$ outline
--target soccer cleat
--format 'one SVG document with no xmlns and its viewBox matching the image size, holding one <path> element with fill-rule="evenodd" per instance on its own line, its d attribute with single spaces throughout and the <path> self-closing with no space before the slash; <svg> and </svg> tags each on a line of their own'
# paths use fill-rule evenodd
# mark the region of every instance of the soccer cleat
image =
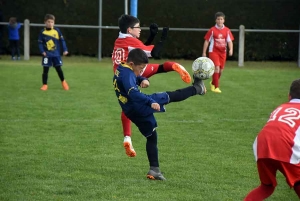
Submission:
<svg viewBox="0 0 300 201">
<path fill-rule="evenodd" d="M 166 180 L 166 179 L 160 171 L 158 167 L 150 167 L 150 169 L 148 173 L 147 174 L 147 178 L 151 180 Z"/>
<path fill-rule="evenodd" d="M 193 74 L 194 83 L 193 81 L 193 86 L 196 88 L 197 94 L 202 95 L 204 95 L 206 92 L 206 88 L 203 81 L 204 80 L 200 80 L 202 79 L 196 78 Z"/>
<path fill-rule="evenodd" d="M 44 91 L 45 91 L 49 88 L 48 87 L 45 83 L 40 89 Z"/>
<path fill-rule="evenodd" d="M 132 137 L 130 137 L 128 136 L 124 137 L 123 147 L 124 145 L 126 155 L 130 157 L 135 157 L 136 155 L 136 153 L 132 145 L 131 138 Z"/>
<path fill-rule="evenodd" d="M 216 93 L 221 93 L 221 90 L 218 88 L 216 88 L 212 91 Z"/>
<path fill-rule="evenodd" d="M 66 80 L 62 81 L 62 85 L 64 90 L 69 90 L 69 87 L 66 81 L 64 81 Z"/>
<path fill-rule="evenodd" d="M 216 90 L 215 89 L 215 87 L 212 83 L 212 80 L 210 83 L 211 92 L 212 91 Z"/>
<path fill-rule="evenodd" d="M 184 67 L 177 63 L 175 63 L 172 65 L 172 69 L 180 74 L 181 78 L 184 82 L 189 83 L 191 82 L 191 77 L 189 73 L 188 73 Z"/>
</svg>

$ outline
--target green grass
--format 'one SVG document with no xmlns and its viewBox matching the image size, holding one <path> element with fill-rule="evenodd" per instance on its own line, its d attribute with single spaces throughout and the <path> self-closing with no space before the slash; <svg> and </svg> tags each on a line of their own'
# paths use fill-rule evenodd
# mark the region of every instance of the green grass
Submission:
<svg viewBox="0 0 300 201">
<path fill-rule="evenodd" d="M 63 69 L 70 88 L 69 92 L 63 90 L 54 69 L 49 72 L 49 91 L 40 91 L 42 67 L 40 66 L 41 58 L 37 57 L 27 61 L 10 61 L 8 57 L 2 57 L 0 64 L 0 200 L 101 200 L 129 201 L 176 200 L 231 201 L 242 200 L 248 192 L 259 184 L 252 148 L 254 138 L 265 123 L 271 111 L 277 106 L 287 100 L 287 94 L 291 81 L 299 77 L 299 69 L 295 63 L 281 63 L 261 62 L 245 63 L 245 67 L 237 67 L 237 62 L 228 62 L 220 82 L 223 94 L 215 94 L 209 91 L 204 97 L 195 96 L 183 102 L 168 104 L 166 113 L 156 115 L 158 123 L 160 167 L 168 181 L 148 181 L 145 176 L 148 170 L 148 164 L 145 151 L 145 140 L 133 124 L 133 144 L 137 153 L 136 158 L 127 158 L 122 146 L 123 139 L 120 118 L 120 109 L 112 87 L 112 69 L 109 57 L 99 62 L 94 58 L 78 57 L 65 58 Z M 187 86 L 175 72 L 152 76 L 150 88 L 142 89 L 146 93 L 178 89 Z M 298 199 L 296 195 L 285 182 L 284 177 L 279 173 L 277 187 L 274 194 L 267 200 L 278 201 L 293 201 Z M 180 62 L 190 70 L 192 61 L 181 60 Z M 152 61 L 160 64 L 164 61 Z"/>
</svg>

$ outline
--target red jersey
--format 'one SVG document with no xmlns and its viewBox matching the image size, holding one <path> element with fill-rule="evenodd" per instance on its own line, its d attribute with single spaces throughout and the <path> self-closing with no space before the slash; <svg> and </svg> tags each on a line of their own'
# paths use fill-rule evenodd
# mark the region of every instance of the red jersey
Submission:
<svg viewBox="0 0 300 201">
<path fill-rule="evenodd" d="M 226 51 L 227 43 L 234 40 L 234 38 L 229 28 L 225 27 L 225 25 L 224 24 L 222 28 L 219 28 L 216 24 L 214 27 L 210 28 L 210 29 L 206 34 L 204 38 L 206 40 L 210 42 L 209 47 L 209 52 L 224 53 L 222 54 L 226 53 Z"/>
<path fill-rule="evenodd" d="M 132 49 L 138 48 L 142 49 L 146 53 L 148 57 L 151 57 L 151 52 L 154 47 L 154 45 L 145 46 L 147 45 L 145 45 L 138 39 L 129 34 L 124 34 L 120 32 L 119 35 L 114 44 L 114 49 L 112 55 L 112 59 L 114 70 L 115 71 L 116 69 L 121 63 L 126 61 L 129 53 Z"/>
<path fill-rule="evenodd" d="M 272 112 L 268 121 L 256 138 L 254 142 L 253 147 L 254 153 L 256 160 L 262 158 L 270 158 L 276 160 L 293 164 L 300 164 L 300 99 L 292 99 L 290 102 L 283 104 L 278 107 Z"/>
</svg>

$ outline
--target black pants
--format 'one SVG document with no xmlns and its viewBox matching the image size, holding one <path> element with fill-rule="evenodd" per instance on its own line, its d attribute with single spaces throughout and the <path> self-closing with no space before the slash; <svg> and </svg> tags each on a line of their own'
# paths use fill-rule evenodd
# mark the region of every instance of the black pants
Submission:
<svg viewBox="0 0 300 201">
<path fill-rule="evenodd" d="M 44 85 L 46 85 L 48 80 L 48 74 L 50 67 L 43 67 L 42 81 Z M 56 66 L 54 67 L 61 81 L 64 81 L 64 76 L 63 72 L 61 68 L 61 66 Z"/>
<path fill-rule="evenodd" d="M 15 57 L 16 54 L 18 58 L 19 56 L 20 58 L 20 53 L 19 40 L 9 40 L 10 45 L 11 49 L 11 54 L 12 58 Z"/>
</svg>

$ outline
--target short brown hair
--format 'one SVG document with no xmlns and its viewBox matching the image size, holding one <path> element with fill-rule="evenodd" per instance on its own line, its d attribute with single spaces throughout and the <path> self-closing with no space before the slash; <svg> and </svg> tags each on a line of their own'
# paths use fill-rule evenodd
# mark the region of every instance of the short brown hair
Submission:
<svg viewBox="0 0 300 201">
<path fill-rule="evenodd" d="M 217 19 L 219 17 L 223 17 L 225 20 L 225 14 L 222 12 L 217 12 L 215 15 L 215 19 Z"/>
<path fill-rule="evenodd" d="M 17 22 L 17 18 L 15 17 L 10 17 L 9 22 L 9 24 L 15 24 Z"/>
<path fill-rule="evenodd" d="M 46 21 L 50 19 L 53 20 L 55 20 L 55 16 L 51 14 L 46 14 L 44 18 L 44 21 Z"/>
<path fill-rule="evenodd" d="M 297 79 L 293 81 L 290 87 L 289 96 L 290 94 L 291 99 L 300 99 L 300 79 Z"/>
</svg>

